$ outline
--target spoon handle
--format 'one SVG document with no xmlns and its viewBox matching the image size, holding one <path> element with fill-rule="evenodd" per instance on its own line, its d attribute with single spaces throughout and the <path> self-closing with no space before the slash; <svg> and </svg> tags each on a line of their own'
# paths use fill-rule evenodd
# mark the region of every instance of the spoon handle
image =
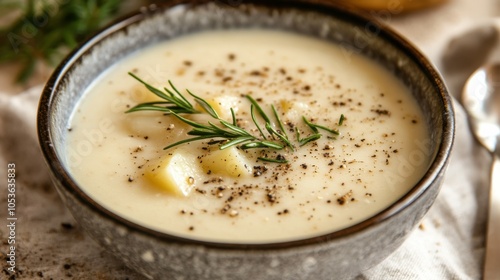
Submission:
<svg viewBox="0 0 500 280">
<path fill-rule="evenodd" d="M 486 280 L 500 279 L 500 158 L 497 154 L 493 154 L 493 163 L 491 173 L 491 181 L 489 201 L 489 209 L 487 225 L 486 246 L 484 269 L 484 275 L 483 279 Z"/>
</svg>

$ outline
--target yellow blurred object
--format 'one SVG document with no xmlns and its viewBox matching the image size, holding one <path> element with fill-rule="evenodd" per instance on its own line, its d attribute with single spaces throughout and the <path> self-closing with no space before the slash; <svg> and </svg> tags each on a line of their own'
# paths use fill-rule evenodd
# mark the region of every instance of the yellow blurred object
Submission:
<svg viewBox="0 0 500 280">
<path fill-rule="evenodd" d="M 402 13 L 428 8 L 445 2 L 449 0 L 337 0 L 340 2 L 360 8 L 366 10 L 375 10 L 382 11 L 384 10 L 394 14 Z"/>
</svg>

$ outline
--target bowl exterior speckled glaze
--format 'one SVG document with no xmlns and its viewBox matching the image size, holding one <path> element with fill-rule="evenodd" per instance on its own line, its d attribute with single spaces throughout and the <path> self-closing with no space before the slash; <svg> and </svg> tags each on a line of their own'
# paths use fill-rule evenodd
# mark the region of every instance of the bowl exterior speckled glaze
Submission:
<svg viewBox="0 0 500 280">
<path fill-rule="evenodd" d="M 160 7 L 150 7 L 110 26 L 86 42 L 61 63 L 48 82 L 41 97 L 38 115 L 38 127 L 40 144 L 53 177 L 54 183 L 63 201 L 83 228 L 98 242 L 132 268 L 151 279 L 347 279 L 381 262 L 398 247 L 421 219 L 435 200 L 442 182 L 454 136 L 453 108 L 442 79 L 432 66 L 413 46 L 386 27 L 349 9 L 318 1 L 311 3 L 288 1 L 235 1 L 227 2 L 191 1 L 182 3 L 176 2 Z M 99 75 L 116 62 L 132 53 L 150 45 L 190 33 L 206 30 L 238 28 L 261 28 L 291 31 L 324 39 L 342 46 L 347 56 L 358 53 L 368 56 L 389 70 L 409 87 L 423 110 L 431 132 L 430 142 L 425 144 L 432 159 L 427 172 L 420 181 L 409 193 L 385 210 L 371 218 L 354 226 L 318 237 L 282 243 L 260 244 L 247 244 L 212 243 L 171 236 L 145 228 L 124 219 L 103 208 L 84 193 L 72 179 L 68 171 L 65 155 L 65 138 L 70 116 L 86 89 Z"/>
</svg>

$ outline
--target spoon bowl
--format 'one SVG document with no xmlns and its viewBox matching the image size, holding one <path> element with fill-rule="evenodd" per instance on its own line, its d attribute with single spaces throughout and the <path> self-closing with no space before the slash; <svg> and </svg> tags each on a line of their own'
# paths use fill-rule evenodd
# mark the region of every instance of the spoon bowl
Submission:
<svg viewBox="0 0 500 280">
<path fill-rule="evenodd" d="M 469 116 L 471 127 L 478 141 L 491 152 L 495 151 L 500 133 L 500 64 L 492 64 L 479 69 L 472 74 L 465 86 L 462 97 L 462 102 Z"/>
<path fill-rule="evenodd" d="M 469 116 L 469 120 L 472 131 L 481 144 L 492 153 L 493 159 L 493 163 L 491 171 L 491 184 L 490 188 L 485 255 L 484 260 L 484 272 L 483 279 L 487 280 L 500 279 L 500 267 L 497 262 L 500 258 L 500 139 L 500 64 L 492 64 L 480 68 L 472 74 L 466 83 L 462 95 L 462 102 L 466 111 Z"/>
</svg>

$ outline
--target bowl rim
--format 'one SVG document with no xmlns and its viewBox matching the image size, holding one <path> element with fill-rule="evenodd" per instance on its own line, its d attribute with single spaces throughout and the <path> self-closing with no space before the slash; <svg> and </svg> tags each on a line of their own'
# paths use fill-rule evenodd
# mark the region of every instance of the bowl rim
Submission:
<svg viewBox="0 0 500 280">
<path fill-rule="evenodd" d="M 101 29 L 71 52 L 58 66 L 48 80 L 41 95 L 37 114 L 37 128 L 39 144 L 46 162 L 54 179 L 58 181 L 63 188 L 101 217 L 112 221 L 125 227 L 130 231 L 142 233 L 159 240 L 179 244 L 201 245 L 215 249 L 238 249 L 269 250 L 286 249 L 323 243 L 344 238 L 360 233 L 373 226 L 382 223 L 411 205 L 432 186 L 446 167 L 454 141 L 455 127 L 454 112 L 451 99 L 441 76 L 428 60 L 413 44 L 386 25 L 379 22 L 364 12 L 355 8 L 325 0 L 316 0 L 308 2 L 300 0 L 268 2 L 264 0 L 245 0 L 240 3 L 270 8 L 287 8 L 298 9 L 316 12 L 340 19 L 356 26 L 371 25 L 379 29 L 377 36 L 382 36 L 385 41 L 397 48 L 413 61 L 427 78 L 433 82 L 433 87 L 440 95 L 439 99 L 444 110 L 442 115 L 443 121 L 441 143 L 436 147 L 437 152 L 428 169 L 419 181 L 401 198 L 373 216 L 349 227 L 317 236 L 287 241 L 280 241 L 265 243 L 229 243 L 188 238 L 166 233 L 137 224 L 112 212 L 99 204 L 83 191 L 73 179 L 58 157 L 52 140 L 50 124 L 53 100 L 58 88 L 73 65 L 102 40 L 115 33 L 123 30 L 132 25 L 180 4 L 194 6 L 211 2 L 206 0 L 175 0 L 142 8 L 137 12 L 121 17 Z"/>
</svg>

